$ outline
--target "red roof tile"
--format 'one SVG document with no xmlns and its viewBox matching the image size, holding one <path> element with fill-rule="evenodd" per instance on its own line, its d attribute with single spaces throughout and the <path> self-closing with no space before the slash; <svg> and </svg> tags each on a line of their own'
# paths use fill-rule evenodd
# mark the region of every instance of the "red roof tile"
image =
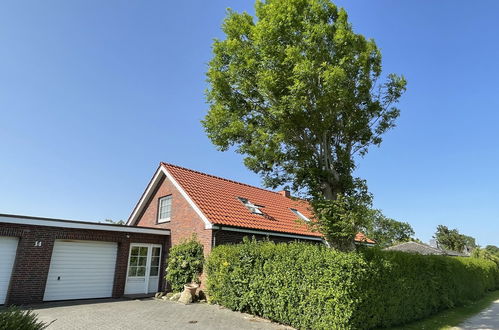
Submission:
<svg viewBox="0 0 499 330">
<path fill-rule="evenodd" d="M 279 193 L 192 170 L 166 163 L 161 163 L 181 186 L 212 224 L 238 227 L 243 228 L 278 232 L 310 236 L 321 237 L 320 233 L 311 231 L 306 224 L 297 217 L 290 209 L 295 209 L 310 219 L 312 215 L 307 201 L 291 199 Z M 259 206 L 264 215 L 252 214 L 244 204 L 237 197 L 245 198 L 255 205 Z M 360 233 L 356 237 L 356 241 L 375 243 Z"/>
</svg>

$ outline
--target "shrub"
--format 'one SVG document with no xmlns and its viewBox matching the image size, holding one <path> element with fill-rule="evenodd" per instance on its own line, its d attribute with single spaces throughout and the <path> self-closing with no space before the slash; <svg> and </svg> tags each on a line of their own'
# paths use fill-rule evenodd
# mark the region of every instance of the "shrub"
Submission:
<svg viewBox="0 0 499 330">
<path fill-rule="evenodd" d="M 242 244 L 219 246 L 214 248 L 206 263 L 208 278 L 208 291 L 211 301 L 232 309 L 257 315 L 302 329 L 365 329 L 402 324 L 425 317 L 443 309 L 459 305 L 478 298 L 488 290 L 497 288 L 499 270 L 493 262 L 471 258 L 456 258 L 441 256 L 426 256 L 374 249 L 367 249 L 360 252 L 344 253 L 321 246 L 302 243 L 277 244 L 270 242 L 246 242 Z"/>
<path fill-rule="evenodd" d="M 9 307 L 9 308 L 0 312 L 0 329 L 6 329 L 29 330 L 39 330 L 44 329 L 48 326 L 45 323 L 38 321 L 36 313 L 35 315 L 31 310 L 23 311 L 16 307 Z"/>
<path fill-rule="evenodd" d="M 190 239 L 186 240 L 179 244 L 172 247 L 170 250 L 168 263 L 166 271 L 166 279 L 170 284 L 173 291 L 182 291 L 184 284 L 190 283 L 192 282 L 199 283 L 199 276 L 203 269 L 204 256 L 203 253 L 203 247 L 201 243 L 197 241 L 196 237 L 192 236 Z"/>
</svg>

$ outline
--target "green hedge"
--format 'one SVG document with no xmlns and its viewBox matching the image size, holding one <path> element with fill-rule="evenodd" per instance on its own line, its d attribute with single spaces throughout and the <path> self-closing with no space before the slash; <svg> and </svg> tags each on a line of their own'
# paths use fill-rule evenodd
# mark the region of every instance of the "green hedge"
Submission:
<svg viewBox="0 0 499 330">
<path fill-rule="evenodd" d="M 483 259 L 416 255 L 399 252 L 369 249 L 356 253 L 343 253 L 321 246 L 303 243 L 275 244 L 271 242 L 246 242 L 242 244 L 219 246 L 213 249 L 206 263 L 208 278 L 208 291 L 211 301 L 232 309 L 257 315 L 302 329 L 365 329 L 402 324 L 428 316 L 440 310 L 459 305 L 482 296 L 485 292 L 499 287 L 499 269 L 495 263 Z"/>
</svg>

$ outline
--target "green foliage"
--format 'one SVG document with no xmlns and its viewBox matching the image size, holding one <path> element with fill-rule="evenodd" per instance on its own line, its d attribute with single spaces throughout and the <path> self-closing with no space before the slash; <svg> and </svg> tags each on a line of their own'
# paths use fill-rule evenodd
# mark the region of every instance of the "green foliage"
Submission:
<svg viewBox="0 0 499 330">
<path fill-rule="evenodd" d="M 242 244 L 215 247 L 207 260 L 208 288 L 211 301 L 231 309 L 261 316 L 301 329 L 367 329 L 401 324 L 426 317 L 444 309 L 460 305 L 479 298 L 487 292 L 499 286 L 499 270 L 496 264 L 487 260 L 471 258 L 455 258 L 440 256 L 426 256 L 374 249 L 365 249 L 357 253 L 344 253 L 318 245 L 302 243 L 277 244 L 270 242 L 246 241 Z"/>
<path fill-rule="evenodd" d="M 38 321 L 36 314 L 29 310 L 23 311 L 16 307 L 10 307 L 5 310 L 0 311 L 0 329 L 33 330 L 40 330 L 45 329 L 48 325 L 43 322 Z"/>
<path fill-rule="evenodd" d="M 391 246 L 397 243 L 409 241 L 415 233 L 413 229 L 409 223 L 396 221 L 396 220 L 384 216 L 380 210 L 370 210 L 369 214 L 366 220 L 367 224 L 363 230 L 364 234 L 368 237 L 375 240 L 378 246 L 383 247 Z"/>
<path fill-rule="evenodd" d="M 349 251 L 354 250 L 354 238 L 360 228 L 365 227 L 370 211 L 370 207 L 372 199 L 370 194 L 362 190 L 350 195 L 338 195 L 335 200 L 319 199 L 314 200 L 312 204 L 314 211 L 314 216 L 312 220 L 309 224 L 312 229 L 322 233 L 331 246 L 341 251 Z"/>
<path fill-rule="evenodd" d="M 366 154 L 371 145 L 379 146 L 386 131 L 394 127 L 400 110 L 395 106 L 407 86 L 403 77 L 392 74 L 382 77 L 381 54 L 374 41 L 354 32 L 344 9 L 338 8 L 328 0 L 257 0 L 255 8 L 256 18 L 246 13 L 239 13 L 229 10 L 222 27 L 226 39 L 213 41 L 213 54 L 207 74 L 208 83 L 207 100 L 211 108 L 202 123 L 210 139 L 220 150 L 225 151 L 234 146 L 237 152 L 245 155 L 244 163 L 248 168 L 262 176 L 266 186 L 274 188 L 283 185 L 290 185 L 294 191 L 317 199 L 316 205 L 323 206 L 319 211 L 322 217 L 335 208 L 344 208 L 345 199 L 353 196 L 348 192 L 356 188 L 357 179 L 352 176 L 357 156 Z M 343 215 L 322 221 L 330 223 L 339 231 L 335 247 L 351 246 L 356 232 L 351 226 L 360 220 L 352 218 L 358 211 L 350 210 Z M 324 203 L 323 200 L 334 200 L 344 195 L 338 205 Z M 319 228 L 331 229 L 320 224 Z"/>
<path fill-rule="evenodd" d="M 437 230 L 434 236 L 439 246 L 449 250 L 460 252 L 467 250 L 474 250 L 477 246 L 474 238 L 469 236 L 464 235 L 459 233 L 458 229 L 452 229 L 452 230 L 447 227 L 442 225 L 438 225 Z"/>
<path fill-rule="evenodd" d="M 208 83 L 207 100 L 211 108 L 202 123 L 210 139 L 223 152 L 234 146 L 237 152 L 245 155 L 244 163 L 250 169 L 262 175 L 267 186 L 272 187 L 288 184 L 296 191 L 303 191 L 311 196 L 334 200 L 338 194 L 344 194 L 353 184 L 352 172 L 355 167 L 355 155 L 364 155 L 370 146 L 381 144 L 383 134 L 394 126 L 400 110 L 394 107 L 405 90 L 406 82 L 403 77 L 392 74 L 382 77 L 381 54 L 374 41 L 354 32 L 344 9 L 340 9 L 328 0 L 267 0 L 256 2 L 255 18 L 247 13 L 239 13 L 229 10 L 222 27 L 226 39 L 213 41 L 213 54 L 207 74 Z"/>
<path fill-rule="evenodd" d="M 499 255 L 490 251 L 490 249 L 484 248 L 486 249 L 476 248 L 471 252 L 471 257 L 493 261 L 494 262 L 499 266 Z"/>
<path fill-rule="evenodd" d="M 104 221 L 105 223 L 121 225 L 125 225 L 127 223 L 123 220 L 117 220 L 109 219 L 105 219 Z"/>
<path fill-rule="evenodd" d="M 499 257 L 499 247 L 492 245 L 488 245 L 485 247 L 485 251 L 486 250 L 490 253 Z"/>
<path fill-rule="evenodd" d="M 166 271 L 166 280 L 170 283 L 172 290 L 177 292 L 183 290 L 185 284 L 192 283 L 192 282 L 199 283 L 199 276 L 203 269 L 204 256 L 203 253 L 203 247 L 193 234 L 191 238 L 181 243 L 174 246 L 170 249 L 168 263 Z"/>
</svg>

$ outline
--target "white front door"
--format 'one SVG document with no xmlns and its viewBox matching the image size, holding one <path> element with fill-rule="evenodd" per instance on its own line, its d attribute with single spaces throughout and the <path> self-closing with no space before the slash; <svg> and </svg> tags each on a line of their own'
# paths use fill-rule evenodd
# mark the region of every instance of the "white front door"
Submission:
<svg viewBox="0 0 499 330">
<path fill-rule="evenodd" d="M 46 285 L 44 297 L 44 301 L 59 300 L 99 298 L 106 298 L 112 296 L 115 273 L 117 253 L 117 243 L 112 242 L 65 240 L 56 240 L 54 244 Z"/>
<path fill-rule="evenodd" d="M 10 237 L 0 237 L 0 305 L 5 303 L 7 292 L 9 285 L 13 267 L 15 259 L 18 242 L 18 238 Z"/>
<path fill-rule="evenodd" d="M 159 282 L 161 251 L 161 245 L 152 244 L 132 243 L 130 247 L 127 275 L 127 279 L 125 289 L 125 294 L 143 294 L 154 293 L 158 291 Z"/>
</svg>

